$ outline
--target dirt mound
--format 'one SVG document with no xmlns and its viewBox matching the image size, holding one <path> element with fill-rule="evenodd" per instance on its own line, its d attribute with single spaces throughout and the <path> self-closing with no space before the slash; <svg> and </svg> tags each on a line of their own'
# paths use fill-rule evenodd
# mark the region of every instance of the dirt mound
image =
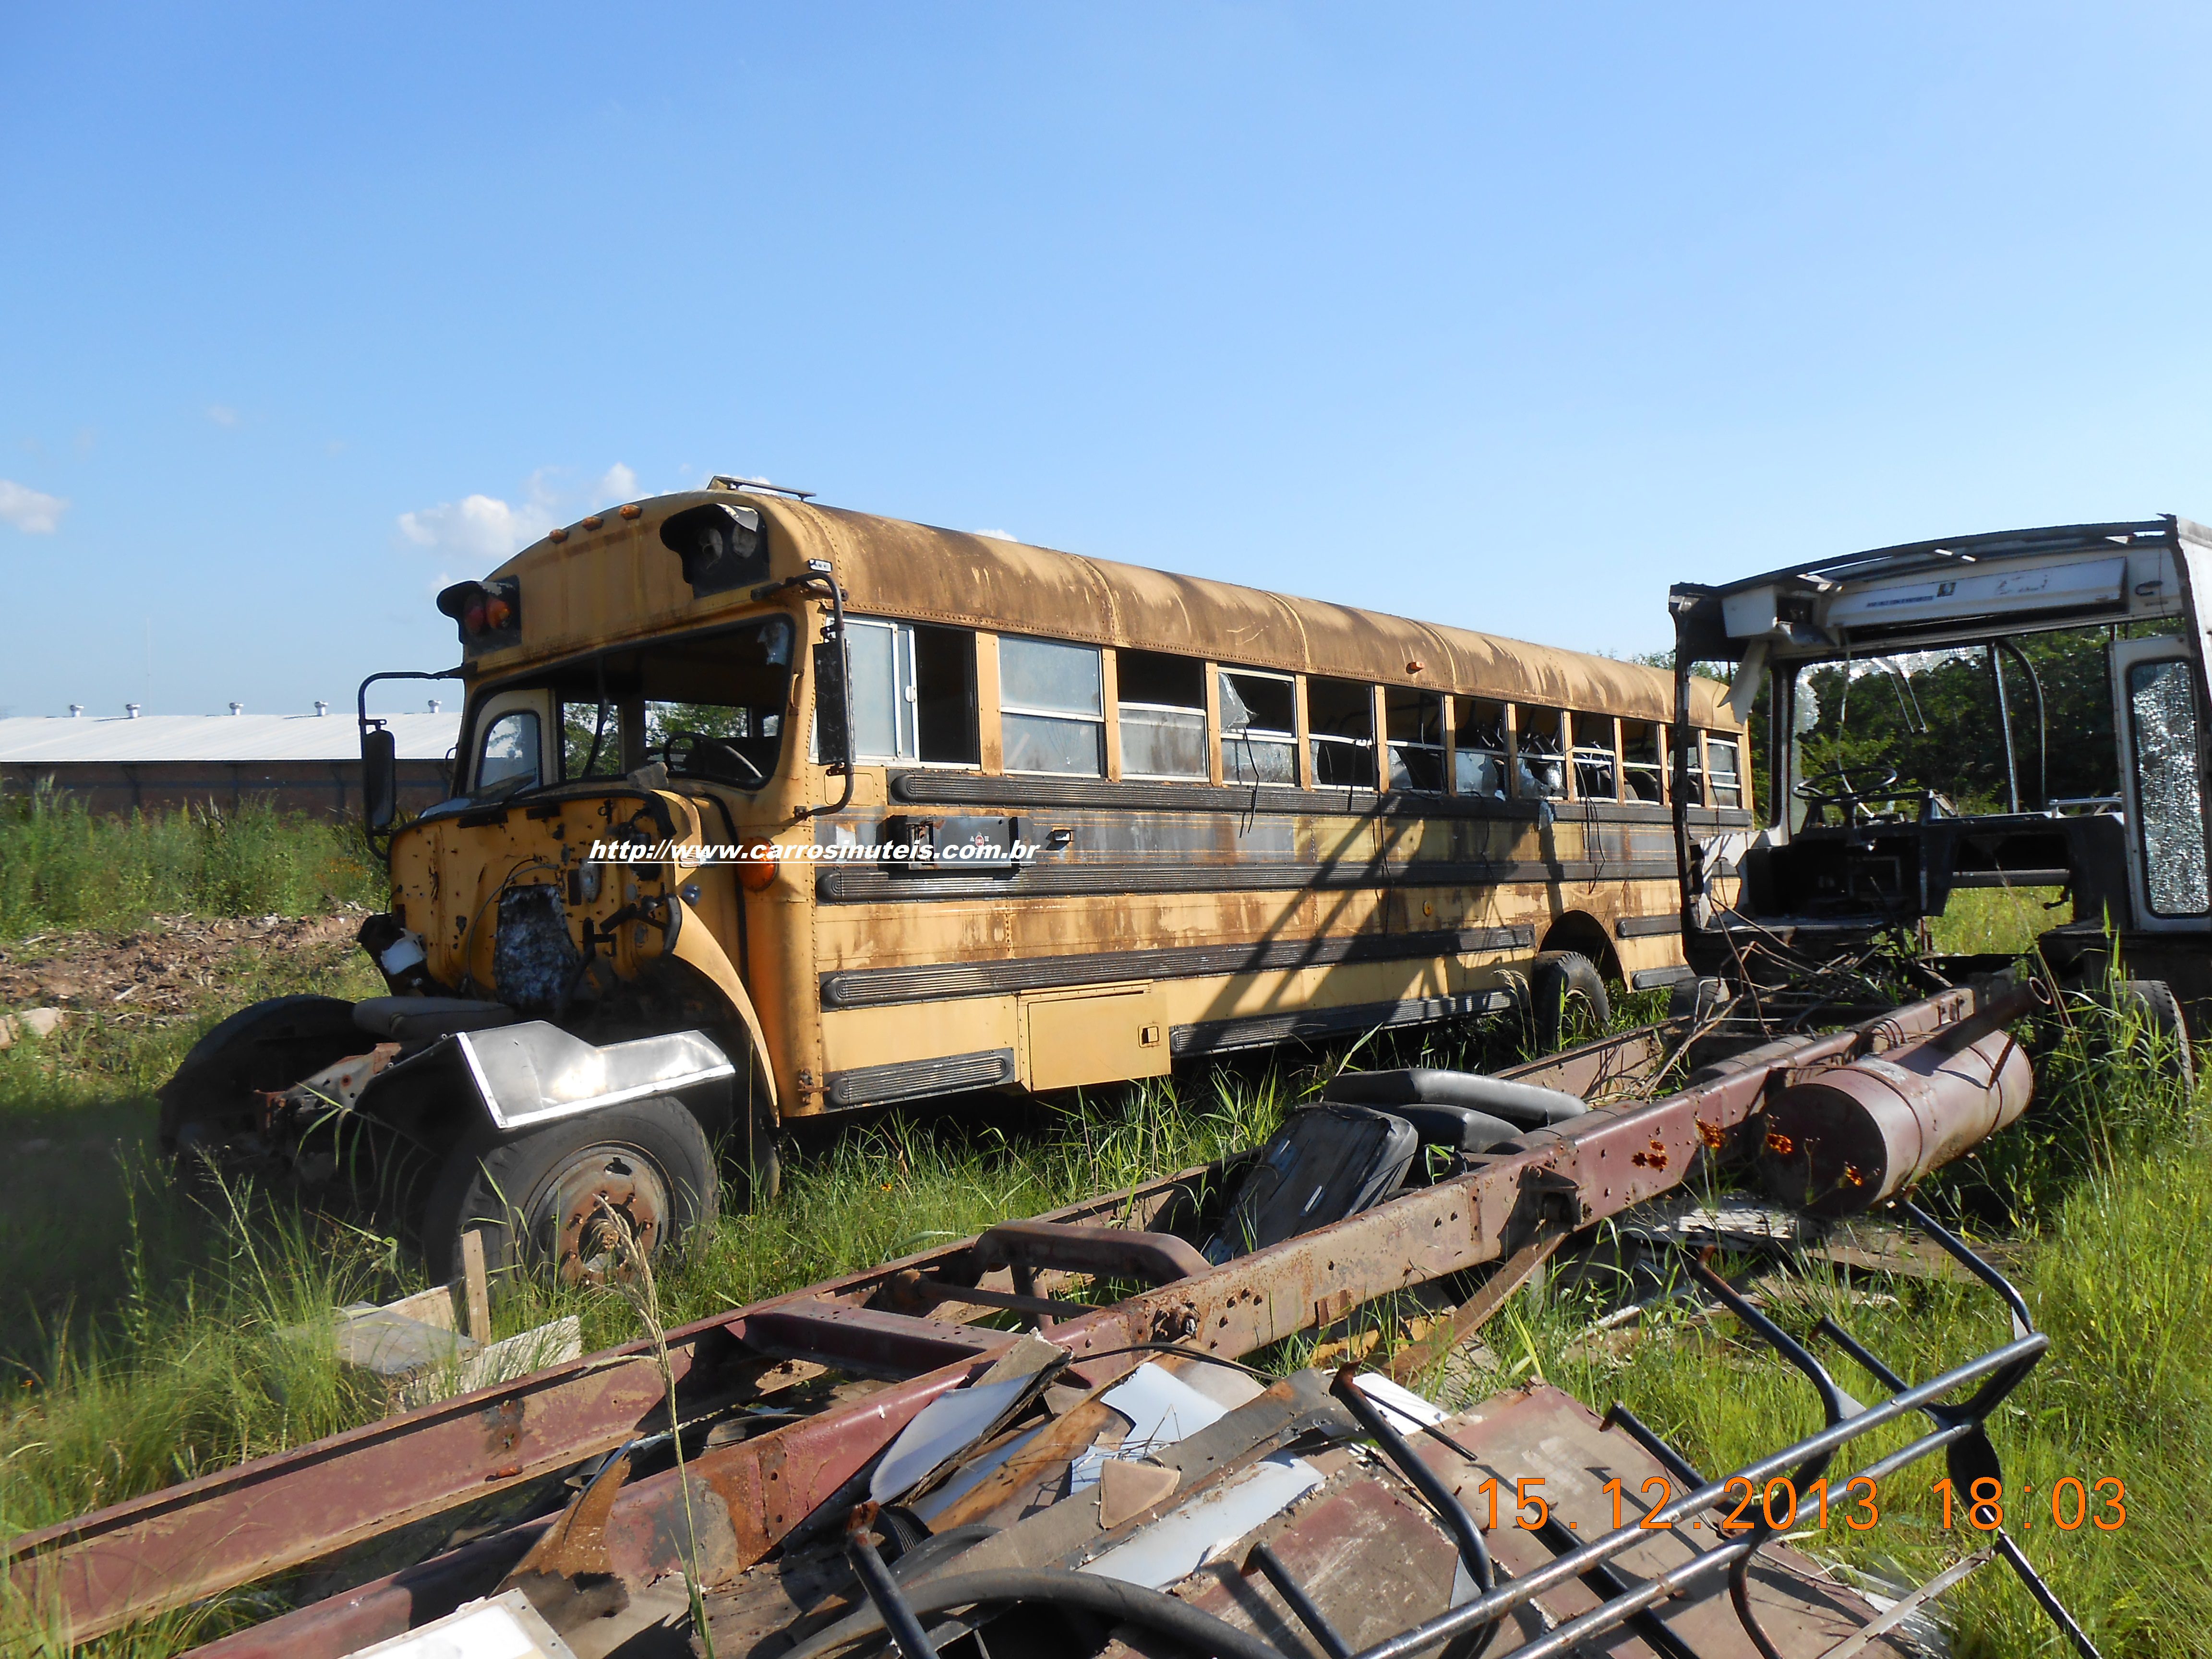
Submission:
<svg viewBox="0 0 2212 1659">
<path fill-rule="evenodd" d="M 199 1002 L 246 952 L 307 951 L 336 957 L 350 947 L 364 912 L 352 907 L 321 916 L 206 919 L 187 915 L 152 917 L 143 927 L 125 933 L 79 932 L 38 936 L 0 948 L 0 1010 L 41 1006 L 160 1016 L 185 1013 Z"/>
</svg>

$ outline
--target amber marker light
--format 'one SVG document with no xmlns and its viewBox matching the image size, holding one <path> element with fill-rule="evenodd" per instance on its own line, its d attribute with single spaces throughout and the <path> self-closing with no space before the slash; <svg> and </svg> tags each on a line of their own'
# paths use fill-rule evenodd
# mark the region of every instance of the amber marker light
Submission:
<svg viewBox="0 0 2212 1659">
<path fill-rule="evenodd" d="M 563 542 L 568 538 L 569 532 L 565 527 L 556 527 L 548 532 L 547 539 L 556 544 Z"/>
<path fill-rule="evenodd" d="M 605 521 L 602 516 L 596 514 L 586 516 L 580 522 L 583 527 L 587 530 L 595 531 L 602 526 Z"/>
<path fill-rule="evenodd" d="M 641 506 L 635 503 L 623 506 L 619 510 L 621 517 L 626 520 L 634 520 L 642 516 L 643 509 Z"/>
</svg>

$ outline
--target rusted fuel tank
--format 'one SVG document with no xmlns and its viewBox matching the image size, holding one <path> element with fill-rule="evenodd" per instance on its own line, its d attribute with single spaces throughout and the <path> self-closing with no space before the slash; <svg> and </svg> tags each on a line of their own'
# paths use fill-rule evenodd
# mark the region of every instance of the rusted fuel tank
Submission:
<svg viewBox="0 0 2212 1659">
<path fill-rule="evenodd" d="M 2033 1067 L 2026 1053 L 2001 1026 L 1975 1038 L 1963 1026 L 1919 1044 L 1839 1066 L 1782 1091 L 1770 1107 L 1759 1162 L 1762 1181 L 1774 1198 L 1819 1215 L 1838 1216 L 1858 1212 L 1897 1194 L 2019 1118 L 2033 1095 Z"/>
</svg>

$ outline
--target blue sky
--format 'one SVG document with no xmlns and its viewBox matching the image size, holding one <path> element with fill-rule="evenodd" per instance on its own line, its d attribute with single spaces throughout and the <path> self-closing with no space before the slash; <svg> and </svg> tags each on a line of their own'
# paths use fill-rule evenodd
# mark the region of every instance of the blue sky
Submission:
<svg viewBox="0 0 2212 1659">
<path fill-rule="evenodd" d="M 2168 511 L 2212 518 L 2206 8 L 1498 6 L 82 7 L 15 4 L 0 21 L 0 708 L 299 712 L 380 667 L 441 667 L 456 653 L 432 592 L 588 507 L 737 471 L 814 489 L 836 503 L 1597 650 L 1663 644 L 1665 585 L 1923 535 Z"/>
</svg>

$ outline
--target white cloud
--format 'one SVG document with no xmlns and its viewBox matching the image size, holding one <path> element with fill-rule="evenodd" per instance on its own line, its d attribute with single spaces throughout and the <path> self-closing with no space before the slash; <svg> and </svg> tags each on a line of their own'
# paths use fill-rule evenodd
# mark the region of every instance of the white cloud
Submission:
<svg viewBox="0 0 2212 1659">
<path fill-rule="evenodd" d="M 617 501 L 626 501 L 635 497 L 637 488 L 637 476 L 631 468 L 617 461 L 599 479 L 593 493 L 595 505 L 603 505 Z"/>
<path fill-rule="evenodd" d="M 982 528 L 974 530 L 968 533 L 981 537 L 1011 542 L 1018 542 L 1018 538 L 1011 532 L 1002 529 Z"/>
<path fill-rule="evenodd" d="M 586 488 L 556 489 L 560 468 L 540 468 L 528 477 L 520 505 L 481 493 L 398 516 L 400 536 L 413 545 L 465 556 L 476 561 L 500 562 L 544 536 L 551 528 L 589 511 L 638 498 L 638 480 L 633 468 L 617 461 Z"/>
<path fill-rule="evenodd" d="M 397 520 L 401 534 L 416 545 L 471 556 L 483 561 L 498 562 L 544 536 L 556 523 L 543 499 L 535 499 L 519 507 L 482 494 L 471 494 L 458 502 L 447 502 L 421 511 L 401 514 Z"/>
<path fill-rule="evenodd" d="M 58 529 L 61 517 L 70 504 L 66 499 L 46 494 L 0 477 L 0 520 L 9 523 L 26 534 L 52 534 Z"/>
<path fill-rule="evenodd" d="M 213 423 L 226 428 L 235 428 L 240 422 L 240 413 L 233 407 L 219 404 L 210 404 L 205 410 L 206 416 Z"/>
</svg>

